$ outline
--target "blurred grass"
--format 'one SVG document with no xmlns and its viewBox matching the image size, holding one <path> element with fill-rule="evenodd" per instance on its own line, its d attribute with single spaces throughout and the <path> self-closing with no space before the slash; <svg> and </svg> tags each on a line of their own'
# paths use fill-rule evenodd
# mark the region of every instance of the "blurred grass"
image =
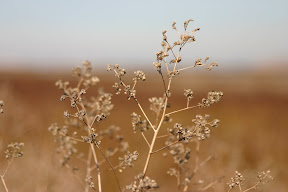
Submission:
<svg viewBox="0 0 288 192">
<path fill-rule="evenodd" d="M 210 90 L 223 91 L 224 96 L 221 102 L 207 109 L 197 109 L 180 113 L 171 117 L 184 125 L 191 124 L 191 120 L 198 114 L 210 114 L 212 118 L 217 118 L 221 120 L 219 127 L 211 130 L 211 138 L 202 144 L 200 158 L 203 159 L 212 153 L 217 158 L 206 166 L 199 175 L 198 179 L 210 180 L 221 176 L 225 176 L 222 183 L 215 186 L 215 191 L 227 191 L 225 184 L 237 169 L 253 181 L 253 176 L 259 171 L 270 169 L 275 179 L 265 187 L 266 191 L 286 192 L 288 188 L 288 155 L 287 151 L 288 141 L 287 117 L 288 113 L 288 76 L 283 72 L 233 73 L 226 74 L 221 73 L 190 71 L 176 77 L 172 85 L 171 111 L 185 107 L 186 101 L 182 90 L 189 87 L 194 91 L 195 97 L 191 102 L 197 104 Z M 25 143 L 25 156 L 15 161 L 8 172 L 6 178 L 10 191 L 80 191 L 81 185 L 71 171 L 61 167 L 58 162 L 52 137 L 46 128 L 53 122 L 63 122 L 63 111 L 69 109 L 69 105 L 60 102 L 61 92 L 53 85 L 57 79 L 72 80 L 69 74 L 45 74 L 39 75 L 35 74 L 9 73 L 1 73 L 0 78 L 0 99 L 5 100 L 4 113 L 0 117 L 0 174 L 5 167 L 4 151 L 8 143 L 15 141 L 21 141 Z M 109 117 L 103 123 L 100 129 L 112 124 L 122 127 L 121 133 L 129 143 L 131 147 L 130 151 L 137 150 L 140 154 L 140 160 L 135 163 L 135 167 L 120 174 L 123 187 L 131 183 L 135 175 L 142 171 L 143 162 L 147 154 L 148 150 L 141 136 L 133 133 L 130 115 L 133 111 L 140 112 L 133 101 L 128 101 L 124 95 L 113 96 L 114 109 Z M 166 171 L 174 164 L 169 159 L 162 157 L 160 153 L 153 157 L 148 173 L 152 178 L 157 180 L 161 187 L 161 191 L 175 191 L 174 178 L 167 176 Z M 154 96 L 160 97 L 163 92 L 160 76 L 147 75 L 147 82 L 137 84 L 137 95 L 139 101 L 147 112 L 149 109 L 148 98 Z M 98 87 L 102 88 L 106 91 L 113 93 L 112 85 L 115 79 L 112 74 L 103 72 L 97 74 L 101 81 Z M 111 191 L 116 190 L 113 175 L 109 172 L 104 172 L 104 189 Z M 97 94 L 97 89 L 90 89 L 90 95 Z M 163 142 L 159 140 L 155 148 L 163 146 Z M 109 147 L 109 143 L 102 142 L 103 148 Z M 116 164 L 118 159 L 114 158 L 111 163 Z M 0 185 L 0 191 L 3 191 L 2 185 Z"/>
</svg>

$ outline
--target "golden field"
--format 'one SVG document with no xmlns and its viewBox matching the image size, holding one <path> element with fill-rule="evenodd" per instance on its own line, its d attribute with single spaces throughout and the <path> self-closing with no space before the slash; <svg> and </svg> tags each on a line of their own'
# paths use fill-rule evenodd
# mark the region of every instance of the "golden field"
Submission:
<svg viewBox="0 0 288 192">
<path fill-rule="evenodd" d="M 211 137 L 201 144 L 200 159 L 204 159 L 210 155 L 214 155 L 215 159 L 208 163 L 200 172 L 196 179 L 204 179 L 208 181 L 224 176 L 221 183 L 214 186 L 210 191 L 229 191 L 226 183 L 234 174 L 235 169 L 239 171 L 246 177 L 246 185 L 250 186 L 255 181 L 254 177 L 258 171 L 271 170 L 274 180 L 263 187 L 264 191 L 286 192 L 288 188 L 288 149 L 288 128 L 287 124 L 288 108 L 288 77 L 286 72 L 275 71 L 247 72 L 202 72 L 197 71 L 187 71 L 175 79 L 172 85 L 172 96 L 170 102 L 172 110 L 183 108 L 187 104 L 182 90 L 189 88 L 193 90 L 195 94 L 192 104 L 197 104 L 210 90 L 223 91 L 224 95 L 222 101 L 208 108 L 194 109 L 176 114 L 173 118 L 183 124 L 192 124 L 191 120 L 198 114 L 210 114 L 212 119 L 216 118 L 220 119 L 220 126 L 211 130 Z M 20 192 L 65 191 L 83 191 L 83 183 L 79 182 L 77 178 L 86 178 L 81 171 L 74 173 L 59 164 L 52 135 L 47 129 L 51 123 L 57 122 L 61 124 L 64 120 L 63 111 L 69 108 L 69 102 L 60 102 L 61 91 L 57 90 L 54 84 L 58 79 L 67 80 L 73 80 L 70 74 L 42 74 L 0 73 L 0 99 L 5 102 L 4 114 L 0 115 L 0 174 L 5 168 L 7 163 L 4 157 L 6 146 L 11 142 L 18 141 L 25 142 L 24 157 L 14 160 L 5 178 L 10 191 Z M 97 129 L 101 129 L 113 124 L 121 127 L 121 133 L 130 145 L 130 151 L 138 150 L 140 156 L 134 167 L 118 173 L 122 187 L 131 183 L 135 176 L 143 169 L 145 158 L 148 152 L 145 142 L 139 133 L 133 133 L 130 114 L 139 111 L 134 101 L 128 101 L 124 94 L 114 95 L 112 100 L 114 107 L 111 114 Z M 173 167 L 173 161 L 159 153 L 153 157 L 148 172 L 152 179 L 156 179 L 160 186 L 159 191 L 177 191 L 174 178 L 166 174 L 169 167 Z M 160 77 L 153 71 L 147 71 L 147 82 L 142 82 L 137 85 L 137 96 L 139 101 L 143 106 L 144 110 L 149 111 L 149 105 L 148 98 L 154 96 L 161 97 L 163 92 Z M 102 88 L 107 92 L 113 93 L 114 76 L 104 70 L 93 70 L 100 79 L 98 88 Z M 103 171 L 103 191 L 117 191 L 117 186 L 111 171 Z M 80 161 L 73 160 L 80 170 L 85 168 Z M 97 94 L 97 88 L 92 88 L 88 91 L 90 95 Z M 103 148 L 109 148 L 109 143 L 104 140 L 101 144 Z M 155 146 L 159 148 L 165 144 L 160 139 Z M 113 164 L 117 164 L 117 156 L 110 159 Z M 109 169 L 109 166 L 104 164 L 102 169 Z M 0 191 L 5 191 L 1 183 Z M 163 134 L 167 131 L 163 129 Z"/>
</svg>

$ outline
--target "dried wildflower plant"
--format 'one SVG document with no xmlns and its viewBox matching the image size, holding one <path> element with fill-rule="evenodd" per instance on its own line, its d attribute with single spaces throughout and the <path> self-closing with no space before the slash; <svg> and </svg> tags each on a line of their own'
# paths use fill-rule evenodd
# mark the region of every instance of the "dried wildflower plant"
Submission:
<svg viewBox="0 0 288 192">
<path fill-rule="evenodd" d="M 134 155 L 138 152 L 134 152 L 132 157 L 123 159 L 119 158 L 119 166 L 113 166 L 110 162 L 108 158 L 112 158 L 117 153 L 126 153 L 131 154 L 128 150 L 129 145 L 119 133 L 120 128 L 112 125 L 103 129 L 101 126 L 101 122 L 107 118 L 113 108 L 113 104 L 111 102 L 111 94 L 107 93 L 100 89 L 97 97 L 85 97 L 88 89 L 94 86 L 99 82 L 99 78 L 93 75 L 92 74 L 92 67 L 90 61 L 84 61 L 81 67 L 76 67 L 73 71 L 73 75 L 77 78 L 78 82 L 75 86 L 70 85 L 71 82 L 59 80 L 55 84 L 63 93 L 59 100 L 62 101 L 69 100 L 71 109 L 69 110 L 65 110 L 63 114 L 66 119 L 63 126 L 61 126 L 56 123 L 52 124 L 48 129 L 54 137 L 54 140 L 58 146 L 56 150 L 60 155 L 62 157 L 60 163 L 64 166 L 71 169 L 76 174 L 80 177 L 77 172 L 78 170 L 77 164 L 75 165 L 70 161 L 72 158 L 80 160 L 85 163 L 87 167 L 86 172 L 86 177 L 81 181 L 85 181 L 85 192 L 89 191 L 90 188 L 96 189 L 100 192 L 102 191 L 101 176 L 100 166 L 106 162 L 109 164 L 110 168 L 113 172 L 120 191 L 121 190 L 116 171 L 117 168 L 121 169 L 121 173 L 124 168 L 133 166 L 132 161 L 138 159 Z M 102 149 L 101 144 L 101 140 L 106 137 L 114 142 L 116 145 L 107 149 Z M 88 147 L 87 159 L 83 159 L 83 153 L 77 149 L 79 144 L 84 144 Z M 94 181 L 97 181 L 97 187 L 94 185 Z M 93 178 L 93 174 L 97 176 L 97 179 Z"/>
<path fill-rule="evenodd" d="M 112 86 L 115 90 L 115 95 L 125 94 L 128 100 L 134 101 L 139 108 L 138 112 L 131 112 L 132 130 L 136 134 L 140 134 L 147 146 L 148 153 L 144 155 L 146 160 L 142 170 L 131 184 L 122 190 L 116 171 L 121 172 L 129 167 L 133 167 L 139 155 L 138 151 L 128 152 L 129 146 L 118 133 L 121 129 L 114 125 L 107 127 L 102 127 L 100 122 L 107 118 L 113 108 L 111 101 L 111 95 L 100 90 L 97 97 L 85 97 L 89 88 L 96 85 L 99 81 L 97 77 L 92 75 L 92 69 L 90 61 L 83 61 L 83 67 L 77 67 L 72 71 L 78 82 L 75 86 L 71 86 L 69 82 L 60 80 L 56 82 L 56 86 L 63 91 L 60 101 L 69 100 L 71 109 L 64 111 L 65 121 L 64 125 L 52 124 L 49 129 L 58 145 L 57 152 L 62 155 L 61 164 L 72 169 L 76 175 L 78 168 L 71 163 L 72 158 L 79 159 L 87 165 L 86 177 L 81 179 L 85 184 L 85 192 L 93 189 L 102 192 L 101 175 L 101 165 L 107 163 L 114 175 L 118 185 L 119 191 L 145 192 L 161 188 L 153 178 L 148 171 L 152 155 L 164 151 L 163 158 L 172 158 L 175 165 L 166 172 L 176 178 L 177 191 L 204 191 L 209 190 L 224 178 L 220 177 L 209 183 L 202 180 L 196 180 L 195 176 L 203 166 L 215 157 L 211 156 L 200 158 L 200 144 L 209 138 L 214 128 L 218 127 L 220 120 L 211 118 L 208 114 L 199 114 L 191 119 L 191 124 L 185 125 L 180 123 L 182 119 L 171 119 L 174 114 L 195 109 L 203 109 L 211 106 L 221 101 L 224 94 L 220 91 L 211 91 L 207 93 L 207 97 L 198 100 L 195 105 L 190 104 L 194 97 L 194 92 L 189 88 L 183 90 L 186 98 L 186 105 L 179 109 L 171 110 L 174 103 L 170 104 L 171 88 L 174 78 L 180 75 L 182 71 L 198 67 L 202 67 L 208 71 L 217 66 L 217 62 L 209 62 L 209 56 L 203 60 L 199 58 L 188 67 L 180 67 L 183 60 L 181 54 L 184 47 L 196 41 L 194 34 L 201 29 L 189 30 L 189 25 L 193 20 L 184 21 L 184 29 L 180 32 L 173 21 L 172 28 L 179 36 L 178 40 L 172 41 L 166 36 L 167 31 L 162 32 L 163 39 L 161 43 L 161 50 L 157 52 L 153 66 L 161 78 L 163 85 L 161 96 L 149 98 L 151 112 L 156 118 L 152 119 L 147 111 L 142 106 L 137 96 L 136 88 L 139 82 L 147 80 L 143 71 L 138 70 L 134 72 L 134 76 L 129 83 L 126 78 L 126 71 L 117 64 L 108 66 L 107 70 L 115 74 L 117 80 Z M 237 186 L 241 189 L 241 185 L 244 180 L 241 174 L 237 172 L 228 185 L 230 191 Z M 115 146 L 110 146 L 106 151 L 101 147 L 104 136 L 114 141 Z M 80 143 L 87 146 L 88 150 L 85 160 L 80 155 L 77 147 Z M 263 172 L 253 189 L 266 181 L 268 177 L 268 172 Z M 114 157 L 117 152 L 119 165 L 112 165 L 109 159 Z M 155 143 L 162 143 L 162 147 L 155 149 Z M 168 132 L 160 136 L 160 130 Z M 202 185 L 192 185 L 197 182 Z M 175 124 L 171 129 L 171 123 Z M 192 151 L 195 155 L 191 157 Z"/>
<path fill-rule="evenodd" d="M 2 174 L 1 172 L 0 176 L 1 180 L 6 191 L 7 192 L 8 192 L 8 188 L 4 178 L 11 164 L 14 160 L 15 159 L 22 157 L 24 154 L 23 150 L 24 144 L 25 143 L 19 142 L 21 143 L 15 142 L 13 142 L 7 145 L 7 149 L 5 151 L 5 157 L 8 163 Z M 0 101 L 0 113 L 3 113 L 3 111 L 2 107 L 4 106 L 4 103 L 1 99 Z"/>
<path fill-rule="evenodd" d="M 273 180 L 273 178 L 270 173 L 270 170 L 266 170 L 268 171 L 263 171 L 258 173 L 256 179 L 257 177 L 257 182 L 252 186 L 246 189 L 243 189 L 244 182 L 245 180 L 242 174 L 237 171 L 235 171 L 235 176 L 233 177 L 231 177 L 231 181 L 226 184 L 230 187 L 229 188 L 228 192 L 238 187 L 240 192 L 247 192 L 251 190 L 255 190 L 257 189 L 259 190 L 261 185 L 263 185 L 267 183 L 272 180 Z"/>
<path fill-rule="evenodd" d="M 152 155 L 161 151 L 168 150 L 178 168 L 171 168 L 168 173 L 176 177 L 178 185 L 178 190 L 187 191 L 190 181 L 201 166 L 202 166 L 212 158 L 212 155 L 202 162 L 199 161 L 199 150 L 201 141 L 210 137 L 210 127 L 218 127 L 219 119 L 210 120 L 210 115 L 197 115 L 195 119 L 192 119 L 192 125 L 183 125 L 172 119 L 171 115 L 195 108 L 211 107 L 211 105 L 220 101 L 223 95 L 222 91 L 212 91 L 208 93 L 207 98 L 203 98 L 197 105 L 191 105 L 190 102 L 194 97 L 192 89 L 184 89 L 184 95 L 187 99 L 186 106 L 181 109 L 172 111 L 168 111 L 168 102 L 171 95 L 171 88 L 173 79 L 185 70 L 197 67 L 203 67 L 207 70 L 211 70 L 214 66 L 218 66 L 217 62 L 208 63 L 209 57 L 205 58 L 204 63 L 201 59 L 197 59 L 194 64 L 188 67 L 181 68 L 182 59 L 181 54 L 182 50 L 187 45 L 196 41 L 194 33 L 200 30 L 199 28 L 192 30 L 188 30 L 189 23 L 193 20 L 184 21 L 184 29 L 181 33 L 176 27 L 176 23 L 174 21 L 171 28 L 179 34 L 179 39 L 173 42 L 170 41 L 166 35 L 167 31 L 162 31 L 163 39 L 161 43 L 162 49 L 156 53 L 156 59 L 152 64 L 161 77 L 164 86 L 162 97 L 155 97 L 149 98 L 150 105 L 150 109 L 156 116 L 155 121 L 148 117 L 148 113 L 144 110 L 137 98 L 136 91 L 136 86 L 139 80 L 145 81 L 146 77 L 142 71 L 135 71 L 132 85 L 123 80 L 126 74 L 126 70 L 122 68 L 117 64 L 113 66 L 108 65 L 107 71 L 113 71 L 118 80 L 113 86 L 117 95 L 119 95 L 122 89 L 127 96 L 128 100 L 133 99 L 138 106 L 142 115 L 140 115 L 135 112 L 131 113 L 132 119 L 132 126 L 135 133 L 139 130 L 149 150 L 143 170 L 141 174 L 145 179 Z M 187 165 L 190 159 L 191 148 L 190 147 L 191 143 L 195 144 L 195 149 L 197 153 L 195 168 L 189 171 L 182 171 L 187 169 Z M 145 191 L 153 189 L 139 188 L 136 181 L 127 187 L 130 191 Z M 168 138 L 163 142 L 164 146 L 158 150 L 154 148 L 156 141 L 164 137 Z M 153 138 L 147 138 L 145 134 L 146 131 L 153 131 Z M 173 128 L 167 128 L 165 123 L 175 121 Z M 167 134 L 159 136 L 160 130 L 167 130 Z"/>
</svg>

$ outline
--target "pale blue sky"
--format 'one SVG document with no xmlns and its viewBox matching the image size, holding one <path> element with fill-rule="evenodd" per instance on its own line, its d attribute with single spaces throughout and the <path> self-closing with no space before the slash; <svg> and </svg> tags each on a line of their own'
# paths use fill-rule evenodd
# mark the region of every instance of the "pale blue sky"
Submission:
<svg viewBox="0 0 288 192">
<path fill-rule="evenodd" d="M 118 63 L 139 64 L 150 65 L 155 57 L 154 53 L 160 49 L 161 37 L 161 30 L 170 28 L 172 22 L 176 20 L 179 29 L 184 21 L 191 18 L 195 20 L 192 26 L 202 28 L 196 35 L 196 42 L 183 53 L 188 61 L 201 57 L 210 56 L 215 60 L 226 63 L 238 61 L 244 62 L 265 61 L 275 60 L 280 61 L 288 61 L 288 0 L 224 0 L 172 1 L 168 0 L 162 1 L 151 0 L 139 1 L 135 0 L 131 1 L 63 0 L 0 0 L 0 67 L 19 68 L 55 68 L 78 64 L 85 59 L 89 59 L 95 64 L 101 65 Z M 167 34 L 174 38 L 172 31 Z"/>
</svg>

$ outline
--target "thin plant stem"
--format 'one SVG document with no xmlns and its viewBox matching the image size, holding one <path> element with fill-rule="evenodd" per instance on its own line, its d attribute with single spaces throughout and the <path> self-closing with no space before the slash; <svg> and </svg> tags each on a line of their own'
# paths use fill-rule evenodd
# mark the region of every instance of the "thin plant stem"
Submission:
<svg viewBox="0 0 288 192">
<path fill-rule="evenodd" d="M 163 112 L 161 119 L 157 128 L 154 133 L 152 141 L 150 145 L 149 153 L 148 153 L 146 161 L 144 168 L 143 173 L 145 176 L 150 160 L 151 156 L 155 142 L 159 131 L 165 116 L 164 116 L 166 111 L 168 99 L 168 97 L 166 97 L 164 105 L 165 106 Z M 170 79 L 169 83 L 171 81 Z"/>
<path fill-rule="evenodd" d="M 163 138 L 171 135 L 169 134 L 164 134 L 166 135 L 157 136 L 157 140 L 159 138 Z"/>
<path fill-rule="evenodd" d="M 96 165 L 97 173 L 98 184 L 98 188 L 99 192 L 102 192 L 101 179 L 100 169 L 99 166 L 98 162 L 97 157 L 94 146 L 91 142 L 90 145 L 90 146 L 92 150 L 94 161 Z"/>
<path fill-rule="evenodd" d="M 159 152 L 175 144 L 179 142 L 181 140 L 178 140 L 165 146 L 157 150 L 152 152 L 152 154 Z"/>
<path fill-rule="evenodd" d="M 244 192 L 246 192 L 256 188 L 260 183 L 261 182 L 257 182 L 256 184 L 249 188 L 243 191 Z"/>
<path fill-rule="evenodd" d="M 87 161 L 87 167 L 86 178 L 89 178 L 91 175 L 91 164 L 92 154 L 92 150 L 90 147 L 89 149 Z M 86 183 L 85 192 L 89 192 L 89 185 L 90 184 Z"/>
<path fill-rule="evenodd" d="M 98 184 L 99 192 L 102 192 L 101 179 L 100 169 L 99 166 L 98 162 L 97 157 L 93 143 L 90 143 L 90 147 L 91 147 L 94 159 L 96 166 L 97 172 Z M 108 160 L 98 144 L 96 143 L 97 148 L 98 148 L 105 159 L 111 167 L 113 171 L 115 177 L 120 191 L 122 191 L 120 185 L 118 178 L 114 169 L 112 165 L 109 160 Z M 90 123 L 90 119 L 87 117 L 89 116 L 85 116 L 87 123 L 83 120 L 83 121 L 88 128 L 89 135 L 90 133 L 91 135 L 92 125 L 94 125 Z M 80 105 L 85 112 L 86 110 L 84 104 L 81 102 L 80 101 Z M 79 93 L 79 88 L 78 91 Z M 94 124 L 94 121 L 93 122 Z"/>
<path fill-rule="evenodd" d="M 146 137 L 142 131 L 141 134 L 149 147 L 150 147 L 150 145 Z"/>
<path fill-rule="evenodd" d="M 198 105 L 194 105 L 196 106 L 192 106 L 184 108 L 170 112 L 165 115 L 170 115 L 176 113 L 187 110 L 198 107 Z"/>
<path fill-rule="evenodd" d="M 97 168 L 97 174 L 98 184 L 98 188 L 99 192 L 102 192 L 101 179 L 100 169 L 99 166 L 98 162 L 97 157 L 93 143 L 90 143 L 91 151 L 92 149 L 93 158 Z M 87 124 L 83 119 L 83 121 L 86 125 L 88 128 L 88 133 L 91 134 L 92 129 L 90 125 L 92 124 L 90 124 L 90 120 L 87 115 L 86 117 L 85 115 L 85 118 L 87 122 Z M 86 110 L 84 104 L 81 102 L 80 101 L 80 105 L 85 112 Z M 79 93 L 79 88 L 78 91 Z"/>
<path fill-rule="evenodd" d="M 197 66 L 195 65 L 193 66 L 191 66 L 179 69 L 176 71 L 180 71 L 192 68 L 195 68 Z M 203 64 L 200 66 L 204 66 L 209 64 Z"/>
<path fill-rule="evenodd" d="M 4 176 L 0 176 L 3 184 L 6 191 L 7 192 L 8 192 L 8 189 L 4 179 Z"/>
<path fill-rule="evenodd" d="M 5 169 L 2 175 L 2 177 L 4 177 L 8 170 L 10 166 L 14 159 L 13 157 L 9 162 L 8 160 L 8 164 Z"/>
<path fill-rule="evenodd" d="M 107 161 L 113 172 L 116 180 L 117 182 L 118 187 L 120 191 L 121 192 L 122 192 L 122 191 L 118 178 L 114 168 L 108 159 L 105 155 L 100 146 L 96 143 L 96 145 L 102 154 L 106 161 Z"/>
<path fill-rule="evenodd" d="M 219 179 L 210 183 L 204 187 L 199 190 L 201 191 L 205 191 L 210 188 L 217 184 L 217 183 L 221 182 L 221 180 L 225 177 L 220 177 Z"/>
<path fill-rule="evenodd" d="M 185 70 L 191 68 L 195 68 L 195 66 L 190 66 L 188 67 L 187 67 L 179 69 L 177 70 L 180 71 Z"/>
<path fill-rule="evenodd" d="M 0 175 L 1 179 L 1 180 L 6 191 L 7 192 L 8 192 L 8 188 L 4 179 L 5 176 L 11 164 L 14 159 L 13 157 L 8 163 L 8 164 L 5 169 L 2 175 Z"/>
<path fill-rule="evenodd" d="M 152 141 L 150 145 L 150 148 L 147 156 L 145 165 L 143 170 L 143 174 L 145 175 L 147 171 L 148 167 L 151 157 L 153 150 L 153 148 L 155 144 L 157 137 L 158 134 L 164 120 L 166 112 L 168 100 L 169 96 L 165 94 L 166 98 L 165 97 L 164 107 L 161 119 L 154 133 Z M 167 88 L 167 93 L 170 89 L 171 84 L 172 80 L 172 77 L 170 77 L 169 80 Z M 177 62 L 178 60 L 176 59 L 175 65 L 174 66 L 174 70 L 172 71 L 175 71 L 176 66 L 178 62 Z M 178 58 L 180 55 L 180 50 L 179 49 L 177 58 Z M 171 48 L 172 53 L 173 53 L 175 57 L 175 55 Z M 167 43 L 169 42 L 167 41 L 166 41 Z"/>
<path fill-rule="evenodd" d="M 78 142 L 86 143 L 83 141 L 83 140 L 72 137 L 68 136 L 67 137 Z"/>
<path fill-rule="evenodd" d="M 200 142 L 198 141 L 196 141 L 196 150 L 195 163 L 195 167 L 193 172 L 196 173 L 199 168 L 199 160 L 200 146 Z"/>
<path fill-rule="evenodd" d="M 150 125 L 154 131 L 155 132 L 156 131 L 154 127 L 149 119 L 144 111 L 142 107 L 136 98 L 137 97 L 133 97 L 138 106 L 143 114 Z"/>
</svg>

